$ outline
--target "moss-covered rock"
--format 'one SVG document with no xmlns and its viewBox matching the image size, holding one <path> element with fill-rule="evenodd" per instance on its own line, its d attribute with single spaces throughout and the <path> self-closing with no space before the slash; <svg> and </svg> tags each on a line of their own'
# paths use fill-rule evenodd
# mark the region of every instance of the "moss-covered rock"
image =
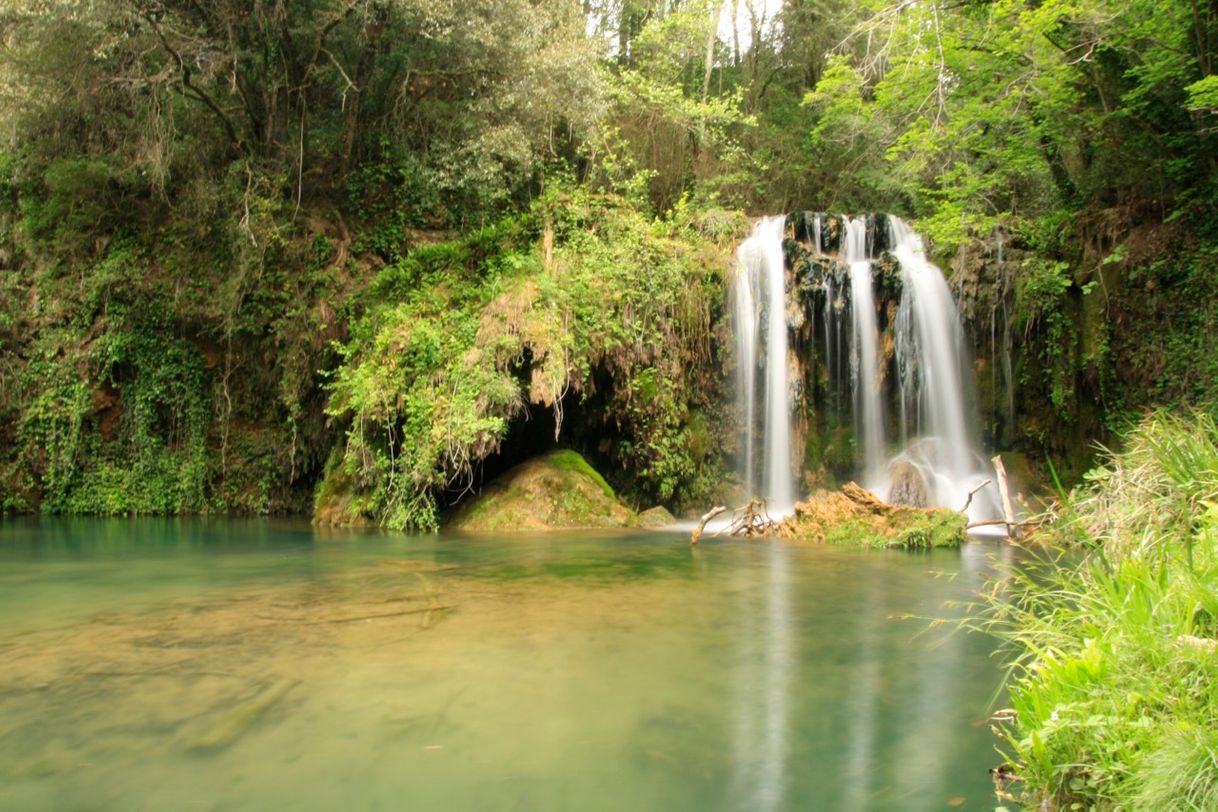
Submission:
<svg viewBox="0 0 1218 812">
<path fill-rule="evenodd" d="M 530 460 L 509 470 L 486 486 L 480 495 L 460 506 L 452 513 L 447 524 L 447 528 L 474 532 L 626 527 L 636 524 L 637 516 L 619 502 L 610 486 L 578 453 L 570 450 L 558 450 Z"/>
<path fill-rule="evenodd" d="M 783 523 L 783 535 L 797 541 L 853 545 L 880 548 L 927 549 L 937 547 L 956 547 L 964 541 L 967 520 L 964 514 L 941 508 L 920 508 L 890 505 L 872 497 L 856 485 L 849 483 L 840 491 L 820 491 L 811 495 L 808 500 L 796 505 L 795 513 Z"/>
<path fill-rule="evenodd" d="M 336 449 L 328 460 L 323 477 L 318 485 L 314 501 L 313 523 L 320 526 L 331 527 L 361 527 L 373 525 L 373 520 L 365 514 L 361 507 L 361 500 L 355 489 L 353 480 L 343 464 L 341 453 Z"/>
<path fill-rule="evenodd" d="M 640 527 L 648 529 L 658 529 L 672 525 L 676 521 L 672 513 L 662 506 L 656 506 L 641 512 L 638 517 L 638 523 Z"/>
</svg>

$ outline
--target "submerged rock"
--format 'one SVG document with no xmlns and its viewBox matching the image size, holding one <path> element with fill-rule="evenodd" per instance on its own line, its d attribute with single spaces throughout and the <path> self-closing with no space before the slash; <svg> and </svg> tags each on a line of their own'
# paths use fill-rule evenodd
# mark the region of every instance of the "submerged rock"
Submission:
<svg viewBox="0 0 1218 812">
<path fill-rule="evenodd" d="M 484 487 L 480 495 L 456 508 L 447 523 L 447 528 L 474 532 L 626 527 L 636 524 L 636 515 L 618 501 L 612 489 L 598 473 L 574 450 L 558 450 L 527 461 L 509 470 Z"/>
</svg>

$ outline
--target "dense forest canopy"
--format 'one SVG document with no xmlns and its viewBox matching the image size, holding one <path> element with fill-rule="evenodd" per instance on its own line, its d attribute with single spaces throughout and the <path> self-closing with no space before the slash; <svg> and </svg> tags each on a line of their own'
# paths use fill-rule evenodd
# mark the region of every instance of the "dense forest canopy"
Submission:
<svg viewBox="0 0 1218 812">
<path fill-rule="evenodd" d="M 294 203 L 395 187 L 393 203 L 408 220 L 471 226 L 520 204 L 548 176 L 573 170 L 581 180 L 611 188 L 646 178 L 650 202 L 661 210 L 687 192 L 754 209 L 782 210 L 814 200 L 828 208 L 886 208 L 928 219 L 947 242 L 1004 217 L 1032 218 L 1063 208 L 1147 200 L 1169 209 L 1205 202 L 1212 168 L 1218 84 L 1212 79 L 1218 11 L 1203 3 L 1053 2 L 876 3 L 786 2 L 773 20 L 761 2 L 448 3 L 359 0 L 355 2 L 18 2 L 4 14 L 4 130 L 11 161 L 53 185 L 109 181 L 112 193 L 173 200 L 198 176 L 224 178 L 235 168 L 276 183 L 274 191 Z"/>
<path fill-rule="evenodd" d="M 705 496 L 730 449 L 717 448 L 723 356 L 721 279 L 747 214 L 806 208 L 833 211 L 889 210 L 915 219 L 945 261 L 998 233 L 1022 254 L 1010 276 L 1020 383 L 1018 427 L 993 432 L 990 439 L 1052 457 L 1085 457 L 1085 444 L 1147 405 L 1211 402 L 1218 374 L 1211 286 L 1218 273 L 1218 234 L 1213 210 L 1218 120 L 1218 5 L 1194 0 L 725 1 L 422 0 L 13 0 L 0 14 L 0 495 L 4 508 L 93 512 L 262 511 L 307 507 L 326 469 L 356 493 L 354 512 L 397 525 L 434 526 L 436 512 L 508 444 L 521 417 L 540 418 L 614 471 L 639 502 L 693 503 Z M 632 302 L 643 278 L 674 285 Z"/>
</svg>

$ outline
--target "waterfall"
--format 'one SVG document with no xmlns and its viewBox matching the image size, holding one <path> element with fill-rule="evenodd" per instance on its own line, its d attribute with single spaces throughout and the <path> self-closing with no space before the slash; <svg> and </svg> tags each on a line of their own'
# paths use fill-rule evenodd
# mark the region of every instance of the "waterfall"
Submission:
<svg viewBox="0 0 1218 812">
<path fill-rule="evenodd" d="M 786 273 L 782 245 L 785 217 L 764 217 L 737 252 L 739 263 L 734 290 L 740 397 L 744 419 L 744 478 L 748 495 L 768 497 L 772 514 L 789 512 L 794 503 L 791 445 L 791 400 L 787 361 L 788 331 L 786 316 Z M 761 487 L 756 488 L 758 434 L 762 442 Z M 764 370 L 763 388 L 759 394 L 755 371 L 758 367 Z M 757 422 L 759 397 L 764 407 L 764 423 L 759 427 Z M 763 334 L 762 344 L 758 343 L 758 334 Z"/>
<path fill-rule="evenodd" d="M 757 341 L 758 315 L 757 276 L 745 271 L 745 247 L 741 246 L 739 254 L 741 258 L 741 269 L 735 276 L 733 295 L 734 326 L 738 364 L 737 371 L 737 387 L 740 410 L 743 417 L 743 476 L 746 492 L 751 495 L 754 491 L 756 416 L 755 410 L 756 392 Z"/>
<path fill-rule="evenodd" d="M 983 463 L 973 448 L 966 416 L 966 400 L 964 359 L 968 357 L 958 309 L 940 269 L 927 261 L 920 238 L 899 219 L 892 216 L 889 220 L 893 251 L 901 270 L 902 289 L 895 338 L 895 359 L 900 380 L 902 411 L 902 437 L 906 438 L 904 451 L 893 460 L 913 464 L 925 480 L 929 503 L 958 509 L 963 506 L 971 489 L 986 479 Z M 990 492 L 981 492 L 970 505 L 970 514 L 979 517 L 997 514 Z"/>
<path fill-rule="evenodd" d="M 767 496 L 776 512 L 788 512 L 796 499 L 792 446 L 793 410 L 818 408 L 806 395 L 817 388 L 798 377 L 802 374 L 820 375 L 822 424 L 838 419 L 839 406 L 852 405 L 847 425 L 852 425 L 858 480 L 883 499 L 961 509 L 972 490 L 993 474 L 974 445 L 969 418 L 967 351 L 959 313 L 942 272 L 927 259 L 920 238 L 897 217 L 829 218 L 805 213 L 796 217 L 795 239 L 786 239 L 788 217 L 764 217 L 738 251 L 739 266 L 733 285 L 740 414 L 744 422 L 741 454 L 742 478 L 750 496 Z M 998 516 L 997 488 L 992 485 L 973 496 L 968 513 L 973 520 Z M 806 355 L 792 372 L 788 367 L 789 333 L 800 331 Z M 806 306 L 813 318 L 789 320 L 788 308 L 797 313 Z M 807 260 L 788 268 L 788 251 Z M 848 362 L 849 400 L 843 389 Z M 813 345 L 824 344 L 819 357 Z M 793 391 L 805 393 L 797 403 Z M 814 318 L 818 305 L 823 317 Z"/>
<path fill-rule="evenodd" d="M 857 427 L 856 436 L 861 438 L 863 453 L 863 481 L 870 487 L 881 474 L 886 443 L 883 420 L 882 383 L 879 370 L 879 332 L 876 317 L 872 268 L 867 249 L 867 232 L 865 219 L 859 218 L 848 221 L 846 260 L 849 265 L 854 345 L 851 357 L 851 374 L 854 397 L 854 413 Z"/>
</svg>

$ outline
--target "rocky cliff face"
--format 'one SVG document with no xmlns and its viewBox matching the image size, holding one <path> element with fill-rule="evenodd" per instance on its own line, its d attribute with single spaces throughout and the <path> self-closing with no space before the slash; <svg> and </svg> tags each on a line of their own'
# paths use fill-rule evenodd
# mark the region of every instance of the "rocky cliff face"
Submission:
<svg viewBox="0 0 1218 812">
<path fill-rule="evenodd" d="M 994 448 L 1011 448 L 1016 438 L 1016 387 L 1014 358 L 1017 350 L 1016 299 L 1015 281 L 1030 252 L 1012 241 L 1006 231 L 996 230 L 992 235 L 963 245 L 952 259 L 950 284 L 955 294 L 961 317 L 973 348 L 974 368 L 982 435 L 987 445 Z"/>
</svg>

